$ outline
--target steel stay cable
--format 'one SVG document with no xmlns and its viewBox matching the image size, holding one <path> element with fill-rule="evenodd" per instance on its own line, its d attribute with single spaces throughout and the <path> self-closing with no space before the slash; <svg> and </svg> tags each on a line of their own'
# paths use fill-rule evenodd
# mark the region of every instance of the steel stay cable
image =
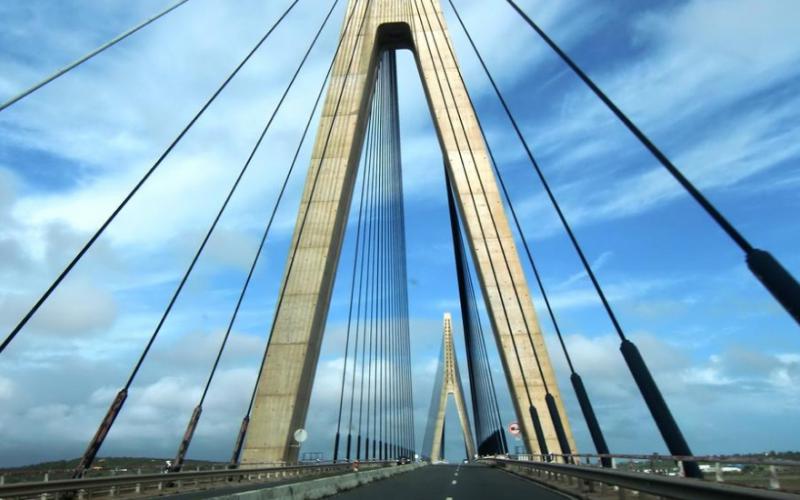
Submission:
<svg viewBox="0 0 800 500">
<path fill-rule="evenodd" d="M 603 305 L 620 339 L 625 340 L 625 335 L 590 265 L 581 248 L 552 191 L 524 137 L 509 107 L 487 67 L 464 23 L 452 0 L 448 0 L 455 13 L 487 76 L 504 109 L 532 164 L 545 190 L 581 261 L 600 298 Z"/>
<path fill-rule="evenodd" d="M 526 238 L 504 181 L 499 171 L 492 148 L 490 146 L 482 124 L 478 119 L 478 127 L 490 157 L 490 161 L 500 183 L 505 198 L 509 206 L 511 213 L 527 255 L 530 264 L 546 305 L 547 310 L 553 324 L 571 372 L 575 372 L 572 361 L 564 342 L 561 331 L 552 309 L 550 302 L 531 252 Z M 467 89 L 467 86 L 459 66 L 457 72 L 464 88 Z M 466 90 L 466 96 L 472 108 L 476 109 L 470 93 Z M 449 49 L 452 57 L 455 57 L 452 46 L 448 44 Z M 441 19 L 437 18 L 441 28 Z"/>
<path fill-rule="evenodd" d="M 0 104 L 0 112 L 9 107 L 80 65 L 126 38 L 171 12 L 189 1 L 190 0 L 180 0 L 166 9 L 124 32 L 75 61 L 61 68 L 49 76 Z"/>
<path fill-rule="evenodd" d="M 501 92 L 455 6 L 452 0 L 448 0 L 475 53 L 519 139 L 522 144 L 531 163 L 563 225 L 608 315 L 621 340 L 620 350 L 637 385 L 660 433 L 671 453 L 675 455 L 692 456 L 691 451 L 681 431 L 638 349 L 633 343 L 626 338 L 618 321 L 596 277 L 558 203 L 546 179 Z M 703 476 L 696 462 L 686 462 L 683 467 L 687 476 L 698 478 Z"/>
<path fill-rule="evenodd" d="M 481 361 L 476 354 L 474 322 L 473 314 L 475 305 L 469 301 L 466 280 L 468 270 L 463 242 L 459 225 L 459 217 L 456 209 L 452 186 L 448 179 L 446 186 L 450 227 L 459 294 L 459 300 L 465 344 L 470 387 L 470 397 L 474 419 L 478 449 L 480 454 L 486 435 L 487 416 L 483 402 L 488 399 L 487 390 L 481 375 Z"/>
<path fill-rule="evenodd" d="M 54 281 L 0 345 L 1 354 L 60 284 L 99 238 L 122 210 L 156 170 L 170 153 L 230 82 L 261 46 L 300 0 L 294 0 L 272 26 L 223 82 L 195 115 L 120 203 Z"/>
<path fill-rule="evenodd" d="M 310 53 L 313 48 L 339 0 L 334 0 L 332 6 L 319 29 L 282 95 L 256 143 L 251 151 L 249 156 L 225 199 L 212 224 L 195 254 L 179 285 L 170 300 L 168 305 L 146 347 L 125 385 L 125 390 L 130 387 L 165 321 L 211 236 L 251 163 L 264 138 L 297 78 Z"/>
<path fill-rule="evenodd" d="M 494 233 L 498 235 L 498 242 L 506 269 L 509 275 L 517 304 L 521 312 L 524 319 L 525 328 L 539 373 L 546 393 L 550 394 L 549 389 L 533 339 L 532 335 L 519 294 L 517 290 L 516 281 L 510 268 L 505 248 L 499 235 L 499 231 L 493 217 L 490 217 Z M 459 108 L 456 105 L 456 114 L 466 141 L 469 152 L 474 166 L 477 179 L 482 193 L 486 192 L 480 173 L 477 168 L 477 164 L 468 134 Z M 455 105 L 455 94 L 450 81 L 449 74 L 445 72 L 445 79 L 452 99 Z M 444 62 L 439 45 L 435 37 L 433 37 L 435 49 L 441 64 L 444 67 Z M 422 8 L 424 12 L 427 23 L 430 30 L 434 30 L 431 22 L 424 4 Z M 434 12 L 435 17 L 438 19 L 438 14 Z"/>
<path fill-rule="evenodd" d="M 534 358 L 545 392 L 545 402 L 561 448 L 562 452 L 570 450 L 569 440 L 564 430 L 559 409 L 555 400 L 550 391 L 525 313 L 514 278 L 508 260 L 504 246 L 500 237 L 494 217 L 490 216 L 491 223 L 495 233 L 498 237 L 498 242 L 506 269 L 510 278 L 516 301 L 521 313 Z M 548 454 L 548 447 L 542 426 L 539 420 L 538 412 L 532 404 L 529 409 L 541 450 L 544 454 Z M 466 140 L 481 191 L 485 193 L 485 189 L 481 175 L 477 168 L 477 164 L 461 114 L 460 110 L 456 105 L 456 113 Z M 445 71 L 445 80 L 450 91 L 451 97 L 455 105 L 455 94 L 451 84 L 449 74 Z M 433 37 L 440 63 L 444 68 L 444 61 L 436 37 Z M 423 4 L 423 9 L 429 29 L 433 32 L 433 27 L 428 16 L 427 10 Z M 451 122 L 456 142 L 458 141 L 448 110 L 448 118 Z M 464 166 L 467 183 L 470 184 L 469 178 L 466 174 L 466 166 Z M 516 351 L 516 344 L 512 333 L 511 337 Z M 470 186 L 470 195 L 475 199 Z M 528 394 L 529 401 L 531 400 L 529 389 Z M 478 220 L 483 233 L 482 224 Z M 492 265 L 493 274 L 495 271 Z"/>
<path fill-rule="evenodd" d="M 545 302 L 550 317 L 569 367 L 572 374 L 577 375 L 574 369 L 573 364 L 564 340 L 558 323 L 555 317 L 548 295 L 545 289 L 539 272 L 534 260 L 526 238 L 509 193 L 498 166 L 492 149 L 489 143 L 484 129 L 482 123 L 478 120 L 478 127 L 489 154 L 490 160 L 501 186 L 505 198 L 507 202 L 525 250 L 536 280 Z M 459 67 L 456 67 L 461 82 L 465 89 L 467 88 L 463 75 Z M 472 108 L 475 109 L 474 103 L 468 90 L 466 90 L 466 96 Z M 455 57 L 452 46 L 448 44 L 451 56 Z M 437 18 L 440 28 L 443 28 L 441 19 Z M 498 407 L 498 420 L 499 418 L 499 405 Z"/>
<path fill-rule="evenodd" d="M 489 364 L 486 352 L 481 349 L 480 337 L 483 333 L 479 315 L 478 307 L 474 292 L 471 286 L 471 271 L 466 256 L 466 250 L 462 238 L 463 233 L 459 232 L 459 242 L 465 263 L 464 269 L 466 290 L 470 310 L 469 319 L 472 337 L 473 351 L 476 357 L 477 385 L 483 401 L 488 402 L 489 408 L 484 404 L 480 404 L 482 415 L 484 437 L 487 431 L 496 438 L 497 423 L 492 412 L 495 395 L 493 384 L 488 380 Z"/>
<path fill-rule="evenodd" d="M 449 212 L 449 220 L 459 293 L 459 300 L 465 344 L 466 355 L 471 394 L 470 400 L 473 412 L 478 448 L 480 449 L 484 434 L 484 420 L 485 416 L 481 402 L 484 395 L 484 389 L 478 373 L 477 360 L 474 355 L 473 336 L 472 329 L 473 325 L 470 317 L 472 312 L 471 307 L 466 297 L 466 291 L 463 248 L 460 239 L 460 234 L 451 184 L 448 180 L 446 187 Z"/>
<path fill-rule="evenodd" d="M 365 241 L 367 246 L 367 250 L 361 257 L 359 276 L 359 285 L 358 304 L 356 314 L 356 332 L 355 351 L 356 361 L 354 364 L 351 380 L 351 388 L 350 411 L 348 427 L 349 429 L 347 455 L 347 459 L 350 460 L 350 438 L 353 428 L 353 418 L 355 395 L 355 382 L 356 378 L 359 334 L 361 330 L 361 309 L 362 305 L 366 300 L 364 297 L 364 274 L 365 264 L 367 260 L 365 256 L 369 251 L 371 242 L 370 237 L 366 235 L 366 227 L 365 229 Z M 374 138 L 376 131 L 374 122 L 371 118 L 372 112 L 372 107 L 370 104 L 370 115 L 366 143 L 366 152 L 362 166 L 364 173 L 362 181 L 362 189 L 366 189 L 367 184 L 372 185 L 373 169 L 373 165 L 370 160 L 372 154 Z M 367 212 L 371 214 L 372 200 L 372 192 L 368 191 Z M 364 222 L 365 226 L 368 224 L 371 232 L 371 218 L 367 215 Z M 362 370 L 362 375 L 361 379 L 363 382 L 363 372 L 364 358 L 361 362 Z M 360 429 L 359 436 L 358 449 L 360 449 Z M 367 332 L 364 329 L 364 338 Z M 362 347 L 362 358 L 364 352 Z M 362 338 L 362 343 L 366 342 Z"/>
<path fill-rule="evenodd" d="M 531 395 L 527 376 L 523 368 L 516 340 L 513 334 L 510 336 L 516 360 L 519 366 L 521 376 L 529 404 L 529 411 L 541 452 L 546 454 L 547 450 L 547 446 L 538 416 L 538 412 L 533 404 L 533 400 Z M 449 107 L 446 105 L 447 99 L 438 73 L 436 73 L 436 79 L 440 92 L 445 103 L 445 110 L 456 145 L 458 146 L 458 140 L 453 121 L 451 116 Z M 474 208 L 477 213 L 477 205 L 461 151 L 460 147 L 457 147 L 457 151 L 464 173 L 470 195 Z M 499 297 L 508 330 L 513 333 L 504 299 L 501 294 Z M 481 219 L 477 217 L 478 223 L 486 253 L 489 254 L 488 244 L 483 236 L 485 233 Z M 424 37 L 429 54 L 431 58 L 431 62 L 435 65 L 435 61 L 427 36 L 425 32 Z M 499 283 L 494 264 L 490 259 L 490 269 L 494 278 L 495 283 Z M 412 4 L 417 11 L 418 19 L 423 20 L 421 16 L 415 0 Z"/>
<path fill-rule="evenodd" d="M 433 71 L 436 73 L 436 79 L 439 90 L 442 96 L 446 113 L 454 139 L 458 146 L 458 140 L 455 131 L 455 127 L 452 120 L 444 91 L 438 72 Z M 525 375 L 517 348 L 515 340 L 511 334 L 512 342 L 516 356 L 517 361 L 520 367 L 520 371 L 530 406 L 533 406 L 532 399 L 526 375 Z M 457 153 L 459 157 L 474 207 L 477 212 L 477 204 L 474 197 L 463 157 L 460 148 L 457 148 Z M 431 59 L 431 63 L 435 65 L 432 50 L 428 41 L 428 34 L 424 32 L 423 37 Z M 512 331 L 510 323 L 503 298 L 500 295 L 500 299 L 508 329 Z M 495 283 L 499 283 L 493 264 L 490 259 L 490 265 L 493 275 Z M 416 0 L 411 3 L 417 12 L 418 19 L 422 20 Z M 481 220 L 478 217 L 479 228 L 483 237 L 484 232 Z M 490 253 L 485 238 L 482 237 L 484 244 L 487 255 Z"/>
<path fill-rule="evenodd" d="M 357 459 L 360 458 L 361 448 L 361 436 L 363 412 L 364 392 L 365 370 L 367 366 L 367 344 L 368 324 L 369 318 L 368 313 L 371 276 L 370 272 L 372 257 L 372 248 L 374 243 L 372 234 L 373 232 L 376 177 L 374 158 L 374 152 L 375 146 L 371 144 L 372 150 L 371 154 L 367 158 L 370 171 L 370 191 L 368 215 L 367 221 L 368 225 L 367 250 L 366 257 L 362 262 L 362 271 L 366 268 L 366 273 L 362 272 L 361 279 L 366 275 L 366 281 L 360 293 L 363 293 L 364 313 L 363 319 L 362 352 L 361 373 L 359 379 L 360 384 L 359 397 L 358 437 L 357 444 Z M 372 117 L 375 111 L 373 106 L 371 117 L 371 126 L 373 135 L 370 140 L 377 141 L 377 126 Z"/>
<path fill-rule="evenodd" d="M 492 375 L 488 363 L 488 352 L 486 348 L 483 328 L 479 311 L 477 307 L 477 299 L 472 279 L 472 275 L 469 265 L 466 268 L 466 279 L 469 296 L 472 303 L 475 304 L 474 309 L 474 320 L 477 325 L 477 333 L 479 341 L 477 344 L 483 358 L 486 362 L 486 369 L 484 375 L 485 379 L 484 384 L 491 388 L 490 394 L 491 398 L 491 404 L 496 414 L 492 417 L 496 424 L 501 444 L 500 449 L 505 450 L 503 427 L 502 420 L 500 416 L 499 407 Z M 461 244 L 464 245 L 462 239 Z"/>
<path fill-rule="evenodd" d="M 175 460 L 170 468 L 171 472 L 178 471 L 182 466 L 184 455 L 188 448 L 204 402 L 237 317 L 242 303 L 251 281 L 279 206 L 285 192 L 290 177 L 293 172 L 300 149 L 304 141 L 310 124 L 321 96 L 321 92 L 317 98 L 309 120 L 303 133 L 295 155 L 285 176 L 263 234 L 225 332 L 195 412 L 190 419 L 187 429 Z M 209 238 L 235 190 L 254 157 L 271 125 L 324 28 L 329 20 L 339 0 L 335 0 L 328 12 L 301 61 L 254 146 L 237 180 L 186 274 L 187 278 Z M 170 309 L 185 282 L 185 278 L 168 307 Z M 153 340 L 159 332 L 155 331 Z M 327 79 L 327 74 L 323 86 Z"/>
<path fill-rule="evenodd" d="M 383 459 L 383 453 L 384 431 L 383 414 L 384 397 L 383 393 L 385 366 L 385 350 L 386 288 L 385 282 L 388 252 L 386 250 L 387 223 L 386 219 L 387 177 L 387 167 L 385 138 L 386 116 L 386 63 L 382 60 L 381 67 L 381 77 L 382 95 L 381 104 L 382 110 L 381 117 L 383 130 L 380 142 L 381 154 L 380 158 L 382 183 L 381 192 L 382 196 L 380 208 L 380 229 L 379 238 L 382 249 L 379 253 L 378 293 L 379 313 L 377 352 L 376 373 L 377 380 L 376 387 L 376 410 L 377 415 L 376 426 L 376 438 L 373 442 L 373 458 Z M 376 441 L 378 449 L 376 454 L 375 447 Z"/>
<path fill-rule="evenodd" d="M 512 0 L 506 0 L 511 6 L 543 40 L 592 91 L 626 127 L 691 195 L 745 253 L 749 253 L 753 250 L 752 246 L 677 168 L 666 156 L 614 103 L 564 51 Z"/>
<path fill-rule="evenodd" d="M 377 141 L 377 152 L 374 159 L 376 167 L 376 178 L 375 182 L 376 190 L 376 198 L 373 215 L 373 222 L 376 228 L 374 236 L 374 243 L 376 250 L 369 265 L 373 272 L 370 276 L 371 288 L 369 328 L 369 361 L 367 367 L 367 398 L 366 421 L 365 460 L 369 459 L 370 453 L 369 440 L 370 432 L 371 410 L 374 399 L 371 395 L 372 389 L 374 362 L 374 348 L 375 326 L 377 313 L 376 309 L 377 301 L 377 278 L 378 274 L 377 266 L 380 249 L 378 245 L 380 239 L 379 235 L 380 191 L 380 146 L 381 128 L 380 117 L 381 111 L 379 98 L 374 98 L 376 103 Z M 375 93 L 377 95 L 382 91 L 378 82 Z M 376 81 L 380 82 L 380 75 Z"/>
<path fill-rule="evenodd" d="M 382 384 L 382 354 L 385 286 L 383 282 L 385 266 L 385 232 L 386 228 L 385 221 L 386 193 L 386 159 L 385 138 L 386 117 L 385 100 L 386 92 L 385 63 L 381 60 L 379 84 L 381 88 L 381 95 L 379 104 L 381 108 L 380 119 L 379 163 L 379 174 L 381 179 L 378 218 L 378 239 L 379 249 L 376 260 L 376 305 L 375 326 L 376 330 L 375 357 L 374 369 L 375 373 L 373 416 L 374 438 L 372 443 L 373 459 L 379 458 L 377 451 L 381 436 L 381 417 L 379 408 L 382 402 L 379 388 Z"/>
<path fill-rule="evenodd" d="M 397 84 L 395 51 L 390 53 L 392 77 L 392 118 L 391 122 L 392 128 L 391 136 L 392 142 L 392 169 L 393 179 L 391 219 L 392 223 L 392 280 L 391 284 L 392 296 L 392 332 L 393 344 L 392 358 L 394 414 L 394 453 L 395 457 L 405 456 L 405 452 L 402 449 L 403 438 L 402 433 L 402 409 L 400 395 L 400 384 L 402 369 L 402 365 L 400 357 L 400 299 L 399 262 L 402 257 L 399 247 L 399 222 L 398 215 L 399 191 L 398 178 L 401 166 L 397 145 L 398 124 L 399 116 L 397 112 Z"/>
<path fill-rule="evenodd" d="M 389 365 L 388 361 L 390 353 L 391 290 L 390 273 L 392 261 L 391 242 L 391 212 L 393 177 L 392 153 L 391 149 L 392 117 L 390 108 L 392 87 L 390 70 L 388 60 L 388 52 L 383 55 L 387 60 L 387 81 L 386 86 L 388 90 L 386 99 L 387 115 L 386 119 L 388 124 L 387 131 L 389 138 L 386 145 L 386 173 L 387 177 L 386 196 L 386 205 L 384 209 L 385 231 L 384 239 L 386 243 L 384 278 L 384 326 L 382 368 L 383 375 L 382 388 L 383 392 L 382 405 L 383 414 L 382 419 L 383 457 L 388 459 L 388 444 L 389 440 L 388 425 L 388 399 Z"/>
<path fill-rule="evenodd" d="M 364 392 L 365 370 L 368 366 L 366 354 L 367 350 L 367 332 L 370 317 L 367 312 L 372 303 L 367 301 L 369 301 L 372 279 L 370 272 L 372 259 L 371 251 L 367 263 L 367 272 L 364 315 L 364 332 L 362 346 L 362 359 L 360 383 L 359 412 L 358 426 L 357 459 L 360 459 L 361 449 L 361 436 L 363 412 Z M 371 250 L 374 245 L 373 229 L 375 220 L 375 200 L 377 197 L 377 178 L 376 153 L 377 147 L 374 145 L 372 157 L 369 160 L 372 166 L 373 177 L 371 182 L 372 186 L 372 194 L 368 219 L 369 223 L 369 249 Z M 374 139 L 377 145 L 379 138 L 377 112 L 377 106 L 373 95 L 372 110 L 370 120 L 374 121 Z M 377 74 L 371 83 L 374 88 L 377 84 Z"/>
<path fill-rule="evenodd" d="M 391 427 L 392 457 L 400 456 L 397 448 L 399 441 L 397 422 L 399 411 L 397 404 L 397 373 L 400 367 L 397 361 L 398 316 L 397 289 L 399 285 L 397 281 L 397 264 L 400 257 L 397 246 L 398 235 L 397 230 L 397 177 L 400 167 L 396 149 L 398 119 L 397 110 L 397 87 L 395 53 L 391 51 L 388 56 L 390 60 L 390 87 L 391 95 L 390 110 L 391 114 L 390 149 L 391 186 L 390 223 L 390 247 L 391 255 L 390 282 L 389 289 L 391 293 L 391 351 L 390 355 L 391 361 L 391 405 L 393 418 Z"/>
<path fill-rule="evenodd" d="M 403 237 L 399 232 L 399 217 L 398 210 L 402 201 L 400 189 L 402 185 L 399 128 L 399 111 L 397 85 L 396 53 L 391 51 L 392 91 L 392 108 L 393 118 L 392 122 L 393 158 L 392 164 L 394 177 L 392 215 L 393 233 L 393 267 L 392 271 L 393 311 L 393 361 L 394 371 L 393 386 L 395 406 L 395 456 L 400 456 L 400 447 L 402 442 L 400 422 L 401 414 L 400 399 L 399 399 L 401 364 L 399 357 L 400 319 L 399 289 L 400 285 L 398 277 L 400 259 L 405 257 L 400 253 L 399 244 L 399 239 Z M 408 453 L 403 452 L 403 457 Z"/>
<path fill-rule="evenodd" d="M 790 315 L 800 324 L 800 284 L 769 252 L 753 247 L 749 242 L 695 186 L 647 136 L 642 130 L 638 128 L 563 50 L 526 14 L 511 0 L 506 0 L 512 7 L 556 53 L 642 144 L 736 244 L 745 252 L 748 268 Z"/>
<path fill-rule="evenodd" d="M 569 453 L 571 446 L 563 426 L 562 417 L 556 401 L 549 388 L 542 366 L 541 360 L 525 315 L 525 310 L 519 295 L 513 273 L 510 268 L 504 245 L 499 235 L 496 222 L 493 217 L 490 217 L 494 231 L 498 236 L 498 241 L 505 266 L 510 278 L 517 304 L 523 316 L 523 320 L 530 344 L 546 395 L 545 399 L 562 453 Z M 470 142 L 469 135 L 466 130 L 461 114 L 460 109 L 456 108 L 456 112 L 467 143 L 481 190 L 485 194 L 485 189 Z M 455 96 L 450 79 L 449 74 L 445 73 L 445 77 L 454 103 L 455 103 Z M 442 65 L 444 64 L 439 45 L 434 36 L 434 44 Z M 430 30 L 434 29 L 424 5 L 425 17 Z M 437 13 L 434 12 L 441 28 L 442 22 Z M 544 434 L 539 434 L 542 439 Z"/>
<path fill-rule="evenodd" d="M 345 356 L 345 363 L 342 376 L 342 384 L 340 395 L 340 402 L 338 415 L 336 443 L 334 447 L 334 463 L 338 455 L 338 448 L 340 427 L 343 408 L 346 374 L 347 376 L 347 356 L 351 331 L 354 297 L 357 278 L 357 265 L 361 255 L 363 265 L 363 257 L 360 253 L 364 205 L 368 173 L 365 171 L 362 176 L 361 189 L 357 226 L 355 249 L 353 263 L 347 328 Z M 372 146 L 371 141 L 372 126 L 368 125 L 366 145 L 367 157 Z M 356 347 L 353 365 L 353 380 L 355 377 L 356 366 L 357 360 L 357 349 Z M 358 325 L 356 331 L 355 345 L 358 346 Z M 353 393 L 351 389 L 351 419 L 352 417 L 352 409 Z M 360 313 L 360 308 L 357 312 L 357 321 Z M 349 445 L 347 459 L 349 460 Z M 362 278 L 363 276 L 363 266 L 362 268 Z M 361 289 L 359 284 L 359 294 Z"/>
<path fill-rule="evenodd" d="M 291 88 L 310 51 L 319 36 L 319 31 L 312 44 L 271 115 L 260 137 L 234 182 L 186 271 L 182 277 L 159 321 L 124 386 L 116 395 L 82 457 L 73 473 L 73 477 L 81 477 L 87 467 L 91 465 L 105 438 L 112 427 L 127 398 L 128 391 L 140 369 L 159 333 L 212 234 L 245 174 L 264 136 L 272 123 L 284 100 Z M 195 410 L 192 420 L 196 421 L 200 415 L 200 410 Z M 186 436 L 183 442 L 188 442 Z"/>
<path fill-rule="evenodd" d="M 499 406 L 492 374 L 491 369 L 486 370 L 487 384 L 494 389 L 491 392 L 493 406 L 501 444 L 501 449 L 503 452 L 507 451 L 507 446 L 505 442 L 505 437 L 503 423 L 500 415 Z M 483 353 L 483 357 L 488 360 L 488 351 L 486 347 L 484 332 L 480 318 L 479 312 L 476 308 L 475 314 L 478 325 L 479 345 Z M 473 302 L 477 302 L 475 291 L 472 279 L 472 275 L 468 267 L 467 281 L 470 294 L 472 297 Z"/>
</svg>

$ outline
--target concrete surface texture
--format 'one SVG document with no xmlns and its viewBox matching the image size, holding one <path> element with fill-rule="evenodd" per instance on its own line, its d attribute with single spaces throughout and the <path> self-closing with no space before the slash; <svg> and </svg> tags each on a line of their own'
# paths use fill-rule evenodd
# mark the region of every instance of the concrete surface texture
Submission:
<svg viewBox="0 0 800 500">
<path fill-rule="evenodd" d="M 309 500 L 329 497 L 335 494 L 411 471 L 421 466 L 419 463 L 400 466 L 393 466 L 371 470 L 339 475 L 306 481 L 302 481 L 276 486 L 268 486 L 263 488 L 214 496 L 209 497 L 221 500 L 259 500 L 276 499 Z"/>
<path fill-rule="evenodd" d="M 468 241 L 490 317 L 526 446 L 533 453 L 539 452 L 528 408 L 532 404 L 537 407 L 550 452 L 561 451 L 544 400 L 545 380 L 556 400 L 573 452 L 575 445 L 517 252 L 475 116 L 464 89 L 438 0 L 350 0 L 342 31 L 343 42 L 336 59 L 319 126 L 282 285 L 282 296 L 275 316 L 265 362 L 260 371 L 256 397 L 242 458 L 242 465 L 296 461 L 299 448 L 292 440 L 293 432 L 304 425 L 358 167 L 366 127 L 378 55 L 381 50 L 410 49 L 414 53 L 435 126 L 468 235 Z M 544 379 L 539 375 L 534 356 L 534 347 L 542 366 Z"/>
</svg>

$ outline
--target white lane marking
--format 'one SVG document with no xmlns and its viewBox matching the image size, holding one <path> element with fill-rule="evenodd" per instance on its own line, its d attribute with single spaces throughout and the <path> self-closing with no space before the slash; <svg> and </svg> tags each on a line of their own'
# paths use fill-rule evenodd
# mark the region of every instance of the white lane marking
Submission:
<svg viewBox="0 0 800 500">
<path fill-rule="evenodd" d="M 458 481 L 454 480 L 452 482 L 453 485 L 457 484 L 457 482 Z"/>
<path fill-rule="evenodd" d="M 446 499 L 444 500 L 453 500 L 453 497 L 446 497 Z"/>
</svg>

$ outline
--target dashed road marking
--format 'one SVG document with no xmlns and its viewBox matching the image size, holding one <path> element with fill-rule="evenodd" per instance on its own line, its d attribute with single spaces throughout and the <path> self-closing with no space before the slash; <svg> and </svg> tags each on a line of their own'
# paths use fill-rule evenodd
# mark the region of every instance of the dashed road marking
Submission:
<svg viewBox="0 0 800 500">
<path fill-rule="evenodd" d="M 453 497 L 446 497 L 446 499 L 444 500 L 453 500 Z"/>
<path fill-rule="evenodd" d="M 458 481 L 454 480 L 452 482 L 453 485 L 457 484 L 457 482 Z"/>
</svg>

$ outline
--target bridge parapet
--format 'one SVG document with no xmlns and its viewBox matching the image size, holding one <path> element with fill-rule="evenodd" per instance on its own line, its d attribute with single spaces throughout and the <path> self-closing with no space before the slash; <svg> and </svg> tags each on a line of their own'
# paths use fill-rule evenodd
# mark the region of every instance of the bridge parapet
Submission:
<svg viewBox="0 0 800 500">
<path fill-rule="evenodd" d="M 349 463 L 326 463 L 318 465 L 276 466 L 258 468 L 213 470 L 169 473 L 141 474 L 20 483 L 0 485 L 0 499 L 6 500 L 20 498 L 107 498 L 123 496 L 127 498 L 147 498 L 190 491 L 212 490 L 219 488 L 252 485 L 254 489 L 260 486 L 294 479 L 303 480 L 350 473 L 353 465 Z M 360 463 L 359 471 L 383 468 L 394 464 L 394 462 L 375 462 Z"/>
<path fill-rule="evenodd" d="M 516 458 L 489 458 L 484 461 L 513 473 L 586 498 L 626 498 L 641 494 L 655 495 L 660 497 L 691 500 L 714 499 L 800 499 L 800 484 L 794 484 L 800 469 L 800 462 L 785 460 L 767 460 L 740 457 L 648 455 L 592 455 L 586 454 L 564 455 L 523 455 Z M 681 464 L 689 461 L 702 464 L 701 469 L 710 480 L 683 477 Z M 678 465 L 675 470 L 658 467 L 665 462 L 672 462 Z M 610 458 L 614 468 L 601 467 L 601 460 Z M 781 488 L 780 475 L 790 480 Z M 650 467 L 639 471 L 640 467 L 630 467 L 630 463 Z M 726 477 L 741 484 L 726 483 Z M 745 472 L 747 466 L 752 469 L 750 475 Z M 556 459 L 565 463 L 554 463 Z M 529 458 L 539 458 L 535 462 Z"/>
</svg>

